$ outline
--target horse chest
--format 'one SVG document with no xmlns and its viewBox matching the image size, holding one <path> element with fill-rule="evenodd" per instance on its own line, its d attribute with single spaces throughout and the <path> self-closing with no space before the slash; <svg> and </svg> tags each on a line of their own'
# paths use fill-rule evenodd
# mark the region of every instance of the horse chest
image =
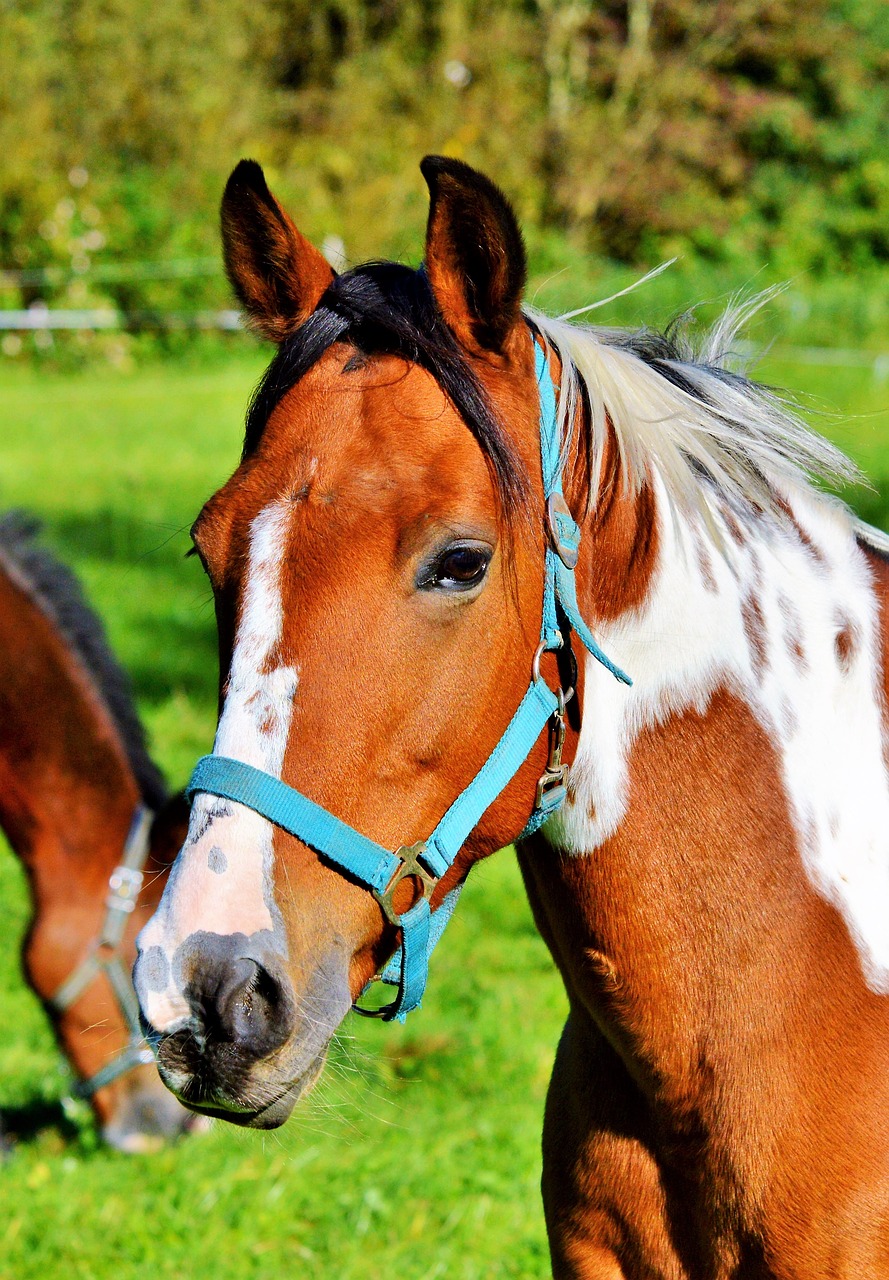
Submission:
<svg viewBox="0 0 889 1280">
<path fill-rule="evenodd" d="M 628 763 L 631 803 L 617 833 L 584 856 L 555 858 L 544 838 L 523 851 L 522 860 L 537 920 L 565 976 L 575 1019 L 587 1027 L 585 1050 L 558 1059 L 547 1122 L 568 1165 L 556 1200 L 576 1199 L 579 1213 L 596 1218 L 614 1198 L 623 1203 L 645 1257 L 660 1257 L 666 1239 L 687 1241 L 654 1275 L 761 1276 L 878 1275 L 879 1223 L 889 1210 L 889 1099 L 889 1018 L 886 999 L 867 987 L 857 949 L 840 910 L 814 889 L 805 873 L 775 746 L 746 704 L 724 689 L 713 696 L 704 714 L 692 710 L 638 736 Z M 655 1182 L 660 1190 L 654 1206 L 639 1189 Z M 831 1249 L 846 1259 L 838 1269 L 825 1259 Z M 872 1201 L 863 1217 L 849 1207 Z"/>
</svg>

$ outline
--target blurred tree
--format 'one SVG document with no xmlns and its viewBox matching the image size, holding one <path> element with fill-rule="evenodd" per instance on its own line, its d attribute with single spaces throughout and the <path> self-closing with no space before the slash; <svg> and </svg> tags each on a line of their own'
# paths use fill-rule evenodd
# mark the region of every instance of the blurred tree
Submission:
<svg viewBox="0 0 889 1280">
<path fill-rule="evenodd" d="M 423 150 L 446 150 L 486 167 L 515 195 L 531 223 L 559 227 L 586 247 L 623 261 L 648 260 L 672 251 L 757 264 L 784 255 L 783 269 L 852 267 L 859 260 L 887 260 L 886 228 L 887 10 L 882 0 L 810 0 L 803 11 L 791 0 L 503 0 L 489 5 L 467 0 L 349 0 L 313 6 L 302 0 L 278 0 L 281 28 L 278 73 L 283 92 L 279 137 L 281 166 L 308 175 L 310 215 L 324 219 L 360 254 L 372 250 L 363 233 L 367 224 L 391 246 L 399 225 L 419 208 L 414 162 Z M 344 188 L 349 187 L 349 212 L 342 213 Z"/>
<path fill-rule="evenodd" d="M 844 177 L 886 154 L 881 125 L 886 106 L 885 53 L 829 0 L 810 0 L 803 10 L 790 0 L 605 0 L 594 5 L 573 38 L 573 104 L 560 128 L 560 163 L 552 184 L 552 210 L 567 226 L 585 227 L 592 245 L 620 259 L 634 259 L 690 244 L 704 256 L 743 255 L 759 262 L 773 253 L 792 227 L 798 253 L 801 220 L 809 231 L 817 220 L 819 245 L 806 246 L 807 266 L 833 265 L 848 258 L 848 246 L 835 219 L 840 191 L 846 212 L 864 206 Z M 875 217 L 869 249 L 876 256 L 886 257 Z"/>
<path fill-rule="evenodd" d="M 244 0 L 169 0 L 150 6 L 134 0 L 5 0 L 0 7 L 0 58 L 16 74 L 4 75 L 0 95 L 0 241 L 3 265 L 13 267 L 72 266 L 71 244 L 59 237 L 57 209 L 85 187 L 104 218 L 103 243 L 119 257 L 140 259 L 216 251 L 215 206 L 234 154 L 262 145 L 274 107 L 260 55 L 274 22 L 267 6 Z M 93 251 L 81 239 L 79 267 L 85 271 L 90 253 L 101 247 L 93 236 Z"/>
<path fill-rule="evenodd" d="M 38 226 L 60 191 L 56 179 L 61 167 L 63 139 L 56 127 L 52 82 L 57 60 L 53 41 L 49 38 L 38 6 L 25 6 L 2 0 L 0 7 L 0 66 L 6 69 L 0 80 L 0 263 L 20 267 L 28 263 L 31 243 L 39 241 Z"/>
<path fill-rule="evenodd" d="M 446 151 L 487 169 L 514 197 L 530 230 L 549 228 L 578 245 L 627 262 L 648 261 L 678 250 L 699 259 L 774 265 L 781 271 L 850 269 L 889 260 L 889 6 L 880 0 L 631 0 L 169 0 L 152 5 L 132 0 L 0 0 L 0 60 L 13 71 L 0 82 L 0 267 L 57 266 L 68 277 L 98 261 L 217 256 L 216 204 L 228 170 L 242 154 L 260 158 L 313 237 L 340 237 L 353 260 L 374 253 L 417 256 L 426 203 L 416 164 L 427 151 Z M 126 308 L 189 306 L 220 296 L 219 281 L 134 279 L 107 285 L 107 295 Z"/>
</svg>

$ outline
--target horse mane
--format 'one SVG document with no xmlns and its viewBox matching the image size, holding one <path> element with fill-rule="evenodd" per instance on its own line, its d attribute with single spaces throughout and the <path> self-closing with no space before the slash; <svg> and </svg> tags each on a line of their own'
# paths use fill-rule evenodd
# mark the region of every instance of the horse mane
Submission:
<svg viewBox="0 0 889 1280">
<path fill-rule="evenodd" d="M 615 433 L 624 483 L 635 490 L 653 473 L 661 478 L 670 501 L 682 510 L 700 514 L 714 533 L 713 510 L 726 500 L 743 511 L 760 510 L 784 521 L 781 488 L 802 483 L 846 484 L 861 479 L 850 459 L 806 425 L 787 398 L 746 376 L 732 347 L 741 329 L 775 291 L 768 291 L 730 306 L 713 328 L 694 343 L 687 325 L 675 324 L 664 334 L 573 323 L 526 308 L 525 320 L 556 352 L 563 367 L 558 421 L 566 449 L 575 420 L 587 423 L 592 502 L 597 491 L 608 424 Z M 348 339 L 362 358 L 384 353 L 397 354 L 429 370 L 474 435 L 490 467 L 507 515 L 529 505 L 530 485 L 508 436 L 471 366 L 437 309 L 425 271 L 391 263 L 368 263 L 336 277 L 308 321 L 282 343 L 255 391 L 247 412 L 244 457 L 255 449 L 272 409 L 331 345 Z"/>
<path fill-rule="evenodd" d="M 773 290 L 730 306 L 718 322 L 695 343 L 686 327 L 676 323 L 664 335 L 644 329 L 634 331 L 578 324 L 529 310 L 528 319 L 561 358 L 563 373 L 559 409 L 560 430 L 567 444 L 580 407 L 584 408 L 589 434 L 591 498 L 597 490 L 608 423 L 613 429 L 622 464 L 623 484 L 637 490 L 652 473 L 660 477 L 669 500 L 680 509 L 701 514 L 711 530 L 713 507 L 724 500 L 743 510 L 766 511 L 780 521 L 785 518 L 781 487 L 803 483 L 845 484 L 861 479 L 855 464 L 802 420 L 791 403 L 773 389 L 747 378 L 732 347 L 741 329 L 772 294 Z"/>
<path fill-rule="evenodd" d="M 72 571 L 47 550 L 34 542 L 41 525 L 36 518 L 22 511 L 11 511 L 0 516 L 0 555 L 8 560 L 24 581 L 36 604 L 56 626 L 91 678 L 118 731 L 145 804 L 156 812 L 166 799 L 167 789 L 160 772 L 148 754 L 144 729 L 136 712 L 129 679 L 110 649 L 103 624 L 87 602 L 80 584 Z"/>
</svg>

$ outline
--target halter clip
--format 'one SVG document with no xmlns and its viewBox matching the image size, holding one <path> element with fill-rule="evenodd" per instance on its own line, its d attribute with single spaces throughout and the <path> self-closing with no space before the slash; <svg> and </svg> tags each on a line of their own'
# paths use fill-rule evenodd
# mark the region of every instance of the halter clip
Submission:
<svg viewBox="0 0 889 1280">
<path fill-rule="evenodd" d="M 536 793 L 536 808 L 548 813 L 559 807 L 566 797 L 569 766 L 562 763 L 562 753 L 566 736 L 565 706 L 567 698 L 561 687 L 557 692 L 558 706 L 551 717 L 550 725 L 549 753 L 544 772 L 538 781 Z"/>
</svg>

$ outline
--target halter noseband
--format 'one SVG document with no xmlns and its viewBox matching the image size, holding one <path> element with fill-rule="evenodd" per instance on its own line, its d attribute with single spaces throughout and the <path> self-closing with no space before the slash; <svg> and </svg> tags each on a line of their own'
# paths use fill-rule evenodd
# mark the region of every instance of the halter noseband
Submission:
<svg viewBox="0 0 889 1280">
<path fill-rule="evenodd" d="M 535 342 L 535 369 L 540 399 L 541 455 L 548 535 L 540 644 L 534 658 L 531 682 L 507 728 L 478 774 L 455 800 L 426 840 L 390 853 L 276 777 L 243 762 L 215 755 L 204 756 L 197 764 L 185 793 L 190 801 L 197 793 L 208 793 L 243 804 L 307 844 L 336 869 L 370 890 L 387 920 L 401 930 L 401 944 L 378 978 L 398 988 L 396 999 L 381 1009 L 354 1008 L 363 1015 L 401 1020 L 420 1004 L 428 974 L 428 959 L 456 905 L 461 885 L 450 891 L 433 914 L 430 910 L 430 896 L 487 808 L 507 786 L 550 721 L 553 729 L 547 766 L 539 782 L 533 812 L 521 836 L 531 834 L 562 805 L 566 795 L 567 767 L 560 762 L 565 731 L 563 691 L 553 692 L 539 676 L 540 654 L 559 649 L 564 643 L 561 627 L 573 630 L 586 649 L 622 683 L 632 682 L 601 650 L 579 612 L 574 577 L 581 533 L 564 500 L 555 392 L 545 352 Z M 395 912 L 393 892 L 403 879 L 412 879 L 421 897 L 403 914 Z"/>
<path fill-rule="evenodd" d="M 128 921 L 136 905 L 144 877 L 144 868 L 149 849 L 149 835 L 154 814 L 140 803 L 133 817 L 120 862 L 109 876 L 109 892 L 105 902 L 106 910 L 100 932 L 86 956 L 46 1003 L 51 1010 L 61 1014 L 72 1006 L 100 974 L 105 972 L 130 1033 L 129 1043 L 93 1076 L 76 1084 L 73 1091 L 80 1097 L 88 1098 L 123 1074 L 138 1066 L 152 1064 L 155 1058 L 141 1031 L 138 1003 L 128 969 L 121 961 L 119 950 Z"/>
</svg>

